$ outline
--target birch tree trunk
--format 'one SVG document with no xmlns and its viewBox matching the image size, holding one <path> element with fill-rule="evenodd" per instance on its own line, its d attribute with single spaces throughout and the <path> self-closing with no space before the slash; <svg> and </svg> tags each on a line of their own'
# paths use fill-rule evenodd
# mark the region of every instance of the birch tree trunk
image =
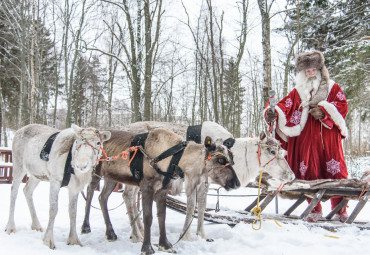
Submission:
<svg viewBox="0 0 370 255">
<path fill-rule="evenodd" d="M 265 106 L 268 100 L 269 96 L 269 94 L 268 93 L 272 86 L 271 85 L 271 57 L 270 34 L 270 18 L 269 14 L 271 6 L 274 1 L 274 0 L 271 1 L 270 5 L 267 4 L 268 0 L 258 0 L 258 5 L 260 10 L 262 22 L 262 36 L 263 58 L 263 76 L 264 80 L 263 93 L 263 103 Z"/>
<path fill-rule="evenodd" d="M 72 61 L 70 67 L 68 90 L 69 92 L 67 96 L 67 110 L 66 123 L 66 127 L 70 127 L 72 123 L 71 124 L 72 116 L 72 94 L 74 75 L 74 71 L 79 52 L 81 37 L 81 33 L 83 28 L 85 17 L 85 8 L 86 0 L 83 0 L 82 2 L 81 17 L 80 15 L 79 26 L 77 32 L 74 38 L 73 37 L 74 43 L 74 51 Z"/>
<path fill-rule="evenodd" d="M 35 61 L 35 38 L 36 34 L 35 23 L 35 0 L 33 0 L 32 3 L 32 20 L 31 41 L 30 59 L 31 69 L 31 81 L 30 106 L 30 122 L 32 125 L 35 121 L 34 119 L 35 117 L 35 92 L 36 86 L 35 69 L 34 65 Z"/>
</svg>

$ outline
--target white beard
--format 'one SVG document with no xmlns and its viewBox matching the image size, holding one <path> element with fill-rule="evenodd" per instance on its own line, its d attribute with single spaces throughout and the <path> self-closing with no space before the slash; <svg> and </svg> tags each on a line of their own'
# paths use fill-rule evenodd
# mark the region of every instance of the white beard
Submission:
<svg viewBox="0 0 370 255">
<path fill-rule="evenodd" d="M 307 106 L 309 102 L 312 98 L 317 92 L 321 82 L 321 71 L 317 72 L 316 77 L 315 79 L 310 79 L 305 75 L 305 71 L 300 71 L 296 76 L 296 80 L 295 78 L 296 84 L 296 89 L 304 93 L 300 94 L 302 102 L 300 105 L 304 107 Z"/>
</svg>

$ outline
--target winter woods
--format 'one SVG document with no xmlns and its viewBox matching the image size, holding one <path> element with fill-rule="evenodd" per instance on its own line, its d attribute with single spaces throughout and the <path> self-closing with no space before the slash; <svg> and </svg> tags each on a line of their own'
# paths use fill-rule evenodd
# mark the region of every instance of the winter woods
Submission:
<svg viewBox="0 0 370 255">
<path fill-rule="evenodd" d="M 0 4 L 0 103 L 1 146 L 7 146 L 7 132 L 30 123 L 44 124 L 62 129 L 74 123 L 81 126 L 93 126 L 97 128 L 121 127 L 135 121 L 154 120 L 198 124 L 206 120 L 213 120 L 224 126 L 237 137 L 255 135 L 265 128 L 262 119 L 262 111 L 266 104 L 268 90 L 275 89 L 278 99 L 283 98 L 294 85 L 294 58 L 300 52 L 317 49 L 324 53 L 331 78 L 341 85 L 348 99 L 350 111 L 346 121 L 351 134 L 345 141 L 346 154 L 365 154 L 369 149 L 369 74 L 370 40 L 363 40 L 369 29 L 369 2 L 364 0 L 317 1 L 297 0 L 232 1 L 146 0 L 65 0 L 61 1 L 3 0 Z"/>
</svg>

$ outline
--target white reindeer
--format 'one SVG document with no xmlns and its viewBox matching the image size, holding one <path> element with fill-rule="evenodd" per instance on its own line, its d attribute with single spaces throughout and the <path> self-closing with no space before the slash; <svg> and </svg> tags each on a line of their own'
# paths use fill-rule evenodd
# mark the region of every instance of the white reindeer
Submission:
<svg viewBox="0 0 370 255">
<path fill-rule="evenodd" d="M 62 182 L 69 189 L 69 205 L 70 231 L 67 244 L 72 245 L 82 245 L 76 233 L 76 214 L 78 194 L 80 193 L 86 184 L 90 182 L 93 169 L 101 155 L 101 143 L 109 139 L 111 134 L 108 131 L 100 132 L 94 128 L 81 128 L 72 124 L 72 127 L 61 131 L 44 125 L 31 124 L 19 129 L 15 134 L 12 145 L 13 161 L 13 182 L 11 190 L 9 219 L 5 230 L 9 234 L 16 231 L 14 218 L 15 203 L 20 183 L 27 172 L 29 179 L 23 190 L 26 198 L 32 219 L 31 229 L 38 231 L 43 231 L 35 210 L 33 199 L 33 192 L 40 181 L 50 181 L 50 189 L 49 200 L 50 204 L 49 213 L 49 222 L 43 240 L 44 244 L 53 249 L 55 248 L 53 233 L 53 228 L 55 219 L 58 209 L 58 197 Z M 41 159 L 40 154 L 47 140 L 51 136 L 58 132 L 50 151 L 48 161 Z M 71 170 L 71 173 L 65 173 L 65 168 Z M 68 157 L 71 161 L 67 162 Z"/>
</svg>

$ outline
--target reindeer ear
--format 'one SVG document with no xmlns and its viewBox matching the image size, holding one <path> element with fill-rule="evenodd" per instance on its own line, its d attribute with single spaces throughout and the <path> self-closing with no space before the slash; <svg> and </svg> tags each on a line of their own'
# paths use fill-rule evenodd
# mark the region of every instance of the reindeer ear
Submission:
<svg viewBox="0 0 370 255">
<path fill-rule="evenodd" d="M 74 124 L 71 124 L 71 128 L 73 129 L 76 134 L 77 134 L 81 129 L 83 129 L 78 126 Z"/>
<path fill-rule="evenodd" d="M 216 147 L 211 138 L 212 137 L 207 136 L 205 139 L 204 144 L 208 151 L 216 150 L 215 149 Z"/>
<path fill-rule="evenodd" d="M 111 136 L 111 132 L 109 131 L 101 131 L 100 133 L 100 137 L 102 141 L 103 142 L 109 140 Z"/>
<path fill-rule="evenodd" d="M 261 141 L 266 138 L 266 135 L 264 131 L 263 130 L 260 134 L 260 139 Z"/>
</svg>

